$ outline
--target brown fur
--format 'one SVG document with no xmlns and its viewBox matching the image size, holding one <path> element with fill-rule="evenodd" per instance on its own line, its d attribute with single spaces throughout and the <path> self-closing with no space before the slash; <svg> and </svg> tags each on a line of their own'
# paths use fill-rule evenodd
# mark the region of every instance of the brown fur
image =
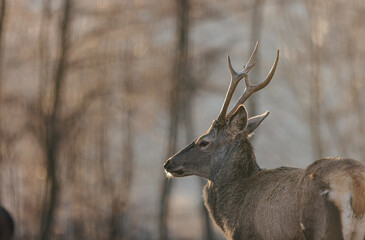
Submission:
<svg viewBox="0 0 365 240">
<path fill-rule="evenodd" d="M 332 190 L 338 193 L 351 191 L 351 195 L 353 212 L 359 217 L 363 215 L 363 204 L 365 200 L 363 189 L 364 183 L 365 167 L 357 161 L 350 159 L 322 159 L 316 161 L 305 169 L 291 168 L 284 167 L 271 170 L 263 170 L 257 165 L 252 147 L 245 132 L 240 132 L 235 136 L 226 152 L 219 153 L 215 152 L 215 156 L 219 160 L 214 160 L 211 167 L 211 171 L 204 170 L 204 175 L 208 176 L 209 181 L 204 190 L 204 195 L 205 204 L 211 216 L 224 233 L 227 239 L 314 239 L 343 240 L 341 216 L 342 203 L 328 197 Z M 182 169 L 190 173 L 190 168 L 196 168 L 196 164 L 200 162 L 201 154 L 194 144 L 190 144 L 186 149 L 173 156 L 167 169 Z M 188 161 L 189 165 L 185 165 L 184 161 Z M 191 164 L 189 159 L 194 159 Z"/>
<path fill-rule="evenodd" d="M 245 76 L 246 89 L 239 101 L 226 117 L 226 112 L 235 87 L 252 66 L 250 57 L 247 67 L 239 73 L 234 71 L 229 60 L 229 66 L 232 75 L 230 87 L 227 93 L 221 112 L 218 117 L 204 134 L 166 161 L 164 165 L 165 171 L 173 177 L 180 177 L 195 175 L 208 179 L 208 183 L 204 188 L 204 197 L 205 205 L 214 221 L 221 229 L 227 239 L 282 240 L 351 240 L 363 240 L 365 233 L 365 166 L 356 160 L 327 158 L 315 161 L 305 169 L 283 167 L 270 170 L 263 170 L 257 164 L 253 149 L 248 138 L 267 116 L 268 112 L 248 119 L 246 108 L 241 104 L 249 95 L 267 85 L 270 81 L 275 71 L 278 59 L 278 54 L 276 60 L 266 80 L 255 86 L 251 85 Z M 256 45 L 253 56 L 256 51 Z"/>
<path fill-rule="evenodd" d="M 355 172 L 351 174 L 351 175 L 353 179 L 353 192 L 352 205 L 354 212 L 357 217 L 361 217 L 364 216 L 365 212 L 365 174 L 359 174 L 359 172 Z"/>
<path fill-rule="evenodd" d="M 307 169 L 311 171 L 311 175 L 315 174 L 319 178 L 323 185 L 327 186 L 329 190 L 340 192 L 344 194 L 349 193 L 351 194 L 351 205 L 353 210 L 356 217 L 362 217 L 365 213 L 365 168 L 362 164 L 357 161 L 352 159 L 332 158 L 326 158 L 316 162 L 315 164 L 310 165 Z M 341 209 L 344 207 L 340 203 L 335 201 L 336 206 Z"/>
</svg>

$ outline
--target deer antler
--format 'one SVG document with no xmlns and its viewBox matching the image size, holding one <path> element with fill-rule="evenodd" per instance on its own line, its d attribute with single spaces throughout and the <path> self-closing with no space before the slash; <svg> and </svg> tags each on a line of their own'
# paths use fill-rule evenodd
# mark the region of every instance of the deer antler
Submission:
<svg viewBox="0 0 365 240">
<path fill-rule="evenodd" d="M 246 87 L 243 94 L 242 94 L 240 98 L 237 102 L 236 104 L 226 117 L 230 118 L 235 111 L 238 107 L 238 106 L 242 104 L 254 93 L 262 89 L 267 86 L 270 82 L 275 73 L 279 58 L 279 50 L 277 50 L 277 54 L 276 59 L 269 73 L 263 82 L 260 83 L 256 85 L 251 84 L 248 79 L 248 75 L 247 74 L 243 77 L 245 77 L 245 81 Z M 250 57 L 250 59 L 249 62 L 251 59 Z"/>
<path fill-rule="evenodd" d="M 231 73 L 231 78 L 229 87 L 226 94 L 225 100 L 218 117 L 218 121 L 221 121 L 225 119 L 227 110 L 235 89 L 242 78 L 245 77 L 247 80 L 248 73 L 254 66 L 253 60 L 256 54 L 258 46 L 258 42 L 257 42 L 253 51 L 246 65 L 244 66 L 242 71 L 238 72 L 237 72 L 233 69 L 229 55 L 227 56 L 228 60 L 228 66 Z"/>
</svg>

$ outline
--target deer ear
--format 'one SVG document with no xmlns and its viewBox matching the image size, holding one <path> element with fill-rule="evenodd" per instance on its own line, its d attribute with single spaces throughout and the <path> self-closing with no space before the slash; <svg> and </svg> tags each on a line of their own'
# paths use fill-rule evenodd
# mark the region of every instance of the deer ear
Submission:
<svg viewBox="0 0 365 240">
<path fill-rule="evenodd" d="M 254 133 L 253 132 L 261 123 L 269 114 L 269 111 L 266 111 L 266 112 L 260 115 L 259 115 L 249 118 L 248 123 L 246 130 L 248 134 Z"/>
<path fill-rule="evenodd" d="M 243 130 L 246 128 L 248 120 L 248 114 L 246 108 L 245 109 L 244 105 L 240 105 L 235 112 L 234 112 L 229 121 L 229 129 L 233 132 L 238 132 Z"/>
</svg>

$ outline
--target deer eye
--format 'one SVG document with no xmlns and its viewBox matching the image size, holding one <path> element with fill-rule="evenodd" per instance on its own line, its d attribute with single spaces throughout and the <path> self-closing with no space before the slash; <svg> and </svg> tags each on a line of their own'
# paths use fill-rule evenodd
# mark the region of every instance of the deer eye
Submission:
<svg viewBox="0 0 365 240">
<path fill-rule="evenodd" d="M 199 148 L 205 147 L 210 143 L 208 141 L 204 141 L 204 140 L 199 143 Z"/>
</svg>

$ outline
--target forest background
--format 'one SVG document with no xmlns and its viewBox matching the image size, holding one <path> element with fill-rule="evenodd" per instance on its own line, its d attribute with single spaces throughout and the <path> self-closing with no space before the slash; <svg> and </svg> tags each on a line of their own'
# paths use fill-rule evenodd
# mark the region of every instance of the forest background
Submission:
<svg viewBox="0 0 365 240">
<path fill-rule="evenodd" d="M 265 169 L 283 166 L 304 167 L 319 158 L 329 156 L 346 156 L 365 162 L 364 136 L 365 132 L 365 46 L 365 1 L 359 0 L 271 0 L 178 0 L 172 1 L 150 0 L 0 0 L 0 202 L 13 216 L 16 223 L 16 239 L 222 239 L 222 235 L 210 221 L 202 205 L 201 189 L 205 182 L 196 177 L 166 180 L 162 165 L 168 157 L 205 131 L 219 112 L 229 81 L 226 57 L 229 53 L 237 70 L 247 61 L 256 41 L 260 42 L 255 68 L 250 72 L 251 82 L 258 82 L 264 79 L 274 61 L 276 50 L 280 49 L 279 65 L 273 80 L 267 88 L 251 97 L 247 107 L 251 116 L 270 109 L 270 115 L 256 132 L 253 140 L 259 165 Z M 232 103 L 236 100 L 244 88 L 243 84 L 238 87 Z"/>
</svg>

